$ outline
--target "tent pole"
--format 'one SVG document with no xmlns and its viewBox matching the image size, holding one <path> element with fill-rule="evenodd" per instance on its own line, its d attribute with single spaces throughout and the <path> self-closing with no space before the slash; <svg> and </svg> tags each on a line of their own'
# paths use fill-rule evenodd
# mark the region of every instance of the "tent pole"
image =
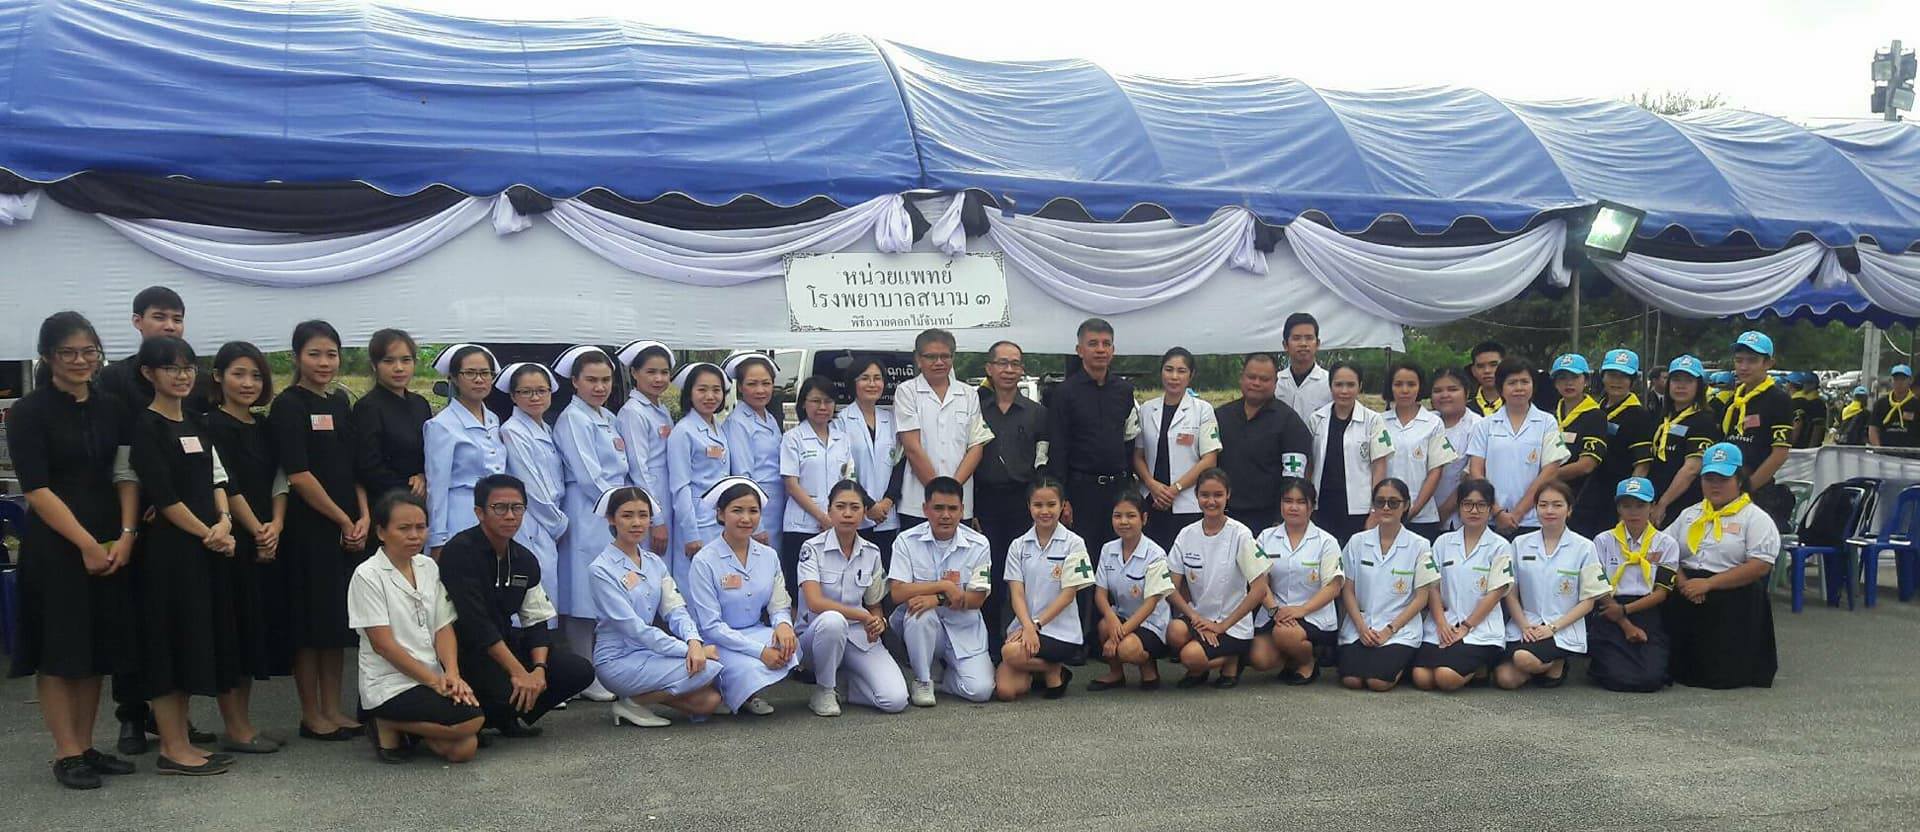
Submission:
<svg viewBox="0 0 1920 832">
<path fill-rule="evenodd" d="M 1861 328 L 1863 339 L 1862 350 L 1861 379 L 1860 384 L 1867 387 L 1871 395 L 1877 392 L 1876 384 L 1879 360 L 1879 334 L 1876 326 L 1871 323 L 1864 323 Z"/>
<path fill-rule="evenodd" d="M 1580 274 L 1576 270 L 1571 281 L 1571 347 L 1570 352 L 1577 354 L 1580 352 L 1581 319 L 1581 287 Z"/>
</svg>

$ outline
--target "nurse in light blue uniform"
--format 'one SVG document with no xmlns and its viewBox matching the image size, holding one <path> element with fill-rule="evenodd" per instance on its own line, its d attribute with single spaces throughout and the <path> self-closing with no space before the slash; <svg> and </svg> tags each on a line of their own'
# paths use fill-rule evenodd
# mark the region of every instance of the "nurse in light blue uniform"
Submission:
<svg viewBox="0 0 1920 832">
<path fill-rule="evenodd" d="M 709 362 L 696 362 L 685 365 L 675 376 L 674 385 L 679 390 L 682 416 L 670 433 L 667 452 L 668 482 L 671 493 L 673 524 L 667 559 L 677 584 L 685 587 L 692 557 L 720 533 L 719 522 L 712 512 L 698 510 L 699 497 L 730 472 L 728 445 L 715 414 L 723 403 L 728 386 L 721 368 Z"/>
<path fill-rule="evenodd" d="M 846 385 L 853 392 L 854 402 L 842 409 L 836 419 L 847 437 L 856 478 L 874 501 L 861 528 L 862 535 L 875 542 L 881 548 L 883 565 L 890 565 L 894 540 L 899 530 L 899 515 L 893 499 L 887 495 L 895 466 L 900 460 L 891 407 L 879 404 L 887 388 L 884 364 L 876 357 L 855 358 L 847 369 Z"/>
<path fill-rule="evenodd" d="M 611 357 L 598 347 L 581 344 L 564 352 L 553 367 L 557 375 L 571 379 L 574 396 L 554 424 L 554 439 L 565 469 L 564 511 L 569 517 L 568 530 L 559 550 L 559 592 L 552 597 L 558 611 L 567 618 L 561 624 L 575 655 L 592 656 L 595 610 L 590 585 L 590 567 L 611 540 L 607 524 L 593 510 L 600 496 L 615 488 L 628 485 L 624 444 L 614 427 L 614 414 L 604 406 L 612 391 L 614 367 Z M 581 694 L 596 701 L 611 701 L 613 696 L 597 681 Z"/>
<path fill-rule="evenodd" d="M 470 344 L 456 344 L 443 351 L 434 363 L 435 370 L 450 381 L 455 393 L 453 400 L 423 427 L 425 474 L 428 489 L 429 547 L 436 555 L 450 537 L 477 524 L 477 515 L 471 511 L 474 484 L 484 477 L 506 472 L 507 455 L 498 417 L 485 406 L 485 399 L 493 386 L 498 368 L 494 355 L 484 347 Z"/>
<path fill-rule="evenodd" d="M 609 491 L 595 508 L 615 531 L 612 542 L 592 564 L 590 583 L 599 615 L 593 664 L 597 675 L 619 699 L 612 706 L 615 724 L 627 723 L 643 727 L 660 727 L 669 723 L 646 707 L 650 704 L 662 703 L 700 719 L 710 714 L 722 704 L 715 683 L 722 669 L 715 649 L 704 642 L 663 560 L 644 547 L 651 534 L 651 508 L 656 503 L 644 489 L 628 486 Z"/>
<path fill-rule="evenodd" d="M 664 343 L 653 340 L 636 340 L 621 348 L 615 356 L 629 375 L 633 388 L 628 400 L 617 412 L 616 428 L 625 444 L 629 482 L 646 489 L 649 494 L 670 495 L 667 477 L 667 447 L 674 421 L 663 398 L 672 386 L 672 353 Z M 666 553 L 670 538 L 672 514 L 670 503 L 662 503 L 653 515 L 650 549 Z"/>
<path fill-rule="evenodd" d="M 767 500 L 755 539 L 776 548 L 783 528 L 786 506 L 785 487 L 780 470 L 781 417 L 773 402 L 775 368 L 770 358 L 763 353 L 739 352 L 728 357 L 722 367 L 737 389 L 737 402 L 721 426 L 728 440 L 730 474 L 749 477 L 759 485 Z"/>
<path fill-rule="evenodd" d="M 702 509 L 721 517 L 722 532 L 696 555 L 689 571 L 687 599 L 702 637 L 717 648 L 722 669 L 716 683 L 728 710 L 766 716 L 774 710 L 758 693 L 785 678 L 798 662 L 798 639 L 792 623 L 792 602 L 785 589 L 775 549 L 752 538 L 761 521 L 760 508 L 767 498 L 754 481 L 744 477 L 727 477 L 702 494 Z"/>
<path fill-rule="evenodd" d="M 532 551 L 541 567 L 543 589 L 551 599 L 558 585 L 558 546 L 569 524 L 563 509 L 565 470 L 551 430 L 544 420 L 559 380 L 546 366 L 531 361 L 509 365 L 499 376 L 494 386 L 511 397 L 516 408 L 500 431 L 506 450 L 508 473 L 524 482 L 528 513 L 514 539 Z"/>
</svg>

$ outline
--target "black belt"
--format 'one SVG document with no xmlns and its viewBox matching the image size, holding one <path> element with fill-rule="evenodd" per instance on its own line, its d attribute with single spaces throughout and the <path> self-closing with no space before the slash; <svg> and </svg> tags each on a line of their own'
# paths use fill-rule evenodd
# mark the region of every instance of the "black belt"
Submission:
<svg viewBox="0 0 1920 832">
<path fill-rule="evenodd" d="M 1099 474 L 1077 471 L 1073 471 L 1068 474 L 1071 479 L 1090 481 L 1098 485 L 1109 485 L 1121 482 L 1128 475 L 1122 474 Z"/>
</svg>

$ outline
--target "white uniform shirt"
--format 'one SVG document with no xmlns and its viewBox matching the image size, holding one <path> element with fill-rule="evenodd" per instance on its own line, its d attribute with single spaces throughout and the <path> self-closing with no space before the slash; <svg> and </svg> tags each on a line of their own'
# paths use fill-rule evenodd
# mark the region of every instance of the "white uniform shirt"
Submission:
<svg viewBox="0 0 1920 832">
<path fill-rule="evenodd" d="M 1210 536 L 1203 531 L 1204 521 L 1195 522 L 1180 531 L 1169 554 L 1170 571 L 1185 581 L 1191 604 L 1201 616 L 1217 621 L 1225 620 L 1246 598 L 1251 582 L 1262 579 L 1267 571 L 1267 562 L 1251 532 L 1238 521 L 1228 518 L 1220 532 Z M 1242 617 L 1229 628 L 1227 636 L 1249 641 L 1254 635 L 1254 614 Z"/>
<path fill-rule="evenodd" d="M 1332 535 L 1309 523 L 1298 547 L 1292 544 L 1283 524 L 1262 531 L 1257 542 L 1269 561 L 1268 576 L 1273 606 L 1301 606 L 1323 588 L 1344 577 L 1340 546 Z M 1323 632 L 1332 633 L 1338 627 L 1336 599 L 1307 615 L 1304 620 Z M 1264 607 L 1256 612 L 1256 626 L 1263 626 L 1274 619 L 1272 614 Z"/>
<path fill-rule="evenodd" d="M 1719 534 L 1708 524 L 1697 552 L 1689 544 L 1689 528 L 1705 511 L 1700 503 L 1688 508 L 1664 531 L 1679 543 L 1681 555 L 1680 564 L 1683 568 L 1701 570 L 1716 574 L 1740 565 L 1751 558 L 1773 564 L 1781 551 L 1780 535 L 1772 519 L 1752 503 L 1720 521 Z"/>
<path fill-rule="evenodd" d="M 819 509 L 826 511 L 830 489 L 835 483 L 856 475 L 852 458 L 853 449 L 846 436 L 842 424 L 836 420 L 828 420 L 829 438 L 823 443 L 811 423 L 803 423 L 787 431 L 780 440 L 779 464 L 782 477 L 795 477 Z M 819 521 L 800 507 L 789 492 L 783 522 L 782 532 L 817 534 L 824 530 Z"/>
<path fill-rule="evenodd" d="M 877 606 L 886 594 L 886 579 L 878 545 L 856 534 L 855 552 L 850 555 L 842 552 L 837 533 L 829 530 L 807 540 L 801 547 L 796 568 L 797 582 L 801 585 L 812 582 L 817 584 L 822 595 L 829 601 L 852 607 Z M 864 652 L 873 646 L 863 626 L 854 625 L 847 628 L 847 640 L 853 647 Z M 798 631 L 805 632 L 815 617 L 806 602 L 805 591 L 800 594 Z"/>
<path fill-rule="evenodd" d="M 836 417 L 850 443 L 850 454 L 859 480 L 871 498 L 877 501 L 885 496 L 890 483 L 892 468 L 899 461 L 901 453 L 894 429 L 892 407 L 876 406 L 873 431 L 869 432 L 861 409 L 856 404 L 844 407 Z M 898 505 L 878 524 L 870 519 L 863 521 L 862 528 L 880 531 L 890 531 L 899 529 Z"/>
<path fill-rule="evenodd" d="M 1011 544 L 1005 562 L 1004 579 L 1008 582 L 1021 581 L 1029 616 L 1036 617 L 1064 591 L 1094 584 L 1094 570 L 1083 539 L 1064 526 L 1057 526 L 1046 545 L 1040 544 L 1035 530 L 1030 529 Z M 1042 626 L 1040 634 L 1059 641 L 1074 644 L 1084 643 L 1076 599 L 1068 603 L 1061 613 Z M 1007 632 L 1010 637 L 1022 628 L 1017 616 L 1010 616 Z"/>
<path fill-rule="evenodd" d="M 361 563 L 353 572 L 348 595 L 348 625 L 360 633 L 361 641 L 357 661 L 361 705 L 370 709 L 421 683 L 398 668 L 374 650 L 367 630 L 381 626 L 389 627 L 399 646 L 412 658 L 437 672 L 443 672 L 434 646 L 438 630 L 452 625 L 458 616 L 440 580 L 436 562 L 423 553 L 412 557 L 414 582 L 411 586 L 382 549 Z"/>
<path fill-rule="evenodd" d="M 1110 541 L 1103 547 L 1096 576 L 1097 585 L 1106 591 L 1115 613 L 1123 622 L 1130 619 L 1142 605 L 1150 603 L 1156 605 L 1138 628 L 1152 633 L 1164 642 L 1171 609 L 1164 599 L 1173 589 L 1167 555 L 1156 543 L 1142 535 L 1131 557 L 1122 555 L 1123 543 L 1117 539 Z"/>
<path fill-rule="evenodd" d="M 1466 451 L 1467 456 L 1484 458 L 1487 479 L 1494 484 L 1500 510 L 1514 510 L 1530 485 L 1545 465 L 1566 461 L 1570 455 L 1555 417 L 1531 406 L 1519 431 L 1514 431 L 1504 407 L 1479 422 L 1472 432 Z M 1519 526 L 1535 528 L 1538 524 L 1537 511 L 1530 505 L 1517 513 Z"/>
<path fill-rule="evenodd" d="M 1436 589 L 1441 592 L 1447 626 L 1455 626 L 1468 618 L 1487 593 L 1514 583 L 1513 546 L 1489 528 L 1481 534 L 1472 552 L 1465 551 L 1463 533 L 1457 530 L 1440 534 L 1434 545 L 1434 559 L 1441 575 Z M 1474 645 L 1499 647 L 1504 645 L 1506 638 L 1503 603 L 1496 603 L 1487 616 L 1466 635 L 1465 642 Z M 1439 644 L 1437 623 L 1427 614 L 1424 627 L 1425 643 Z"/>
<path fill-rule="evenodd" d="M 1352 584 L 1356 602 L 1369 627 L 1377 630 L 1389 624 L 1407 608 L 1416 590 L 1439 581 L 1440 577 L 1434 562 L 1429 541 L 1402 527 L 1388 551 L 1381 550 L 1378 528 L 1363 530 L 1350 539 L 1343 553 L 1343 567 L 1347 578 Z M 1417 647 L 1423 636 L 1423 628 L 1411 624 L 1396 631 L 1386 644 Z M 1352 618 L 1342 620 L 1339 643 L 1347 644 L 1359 642 L 1359 633 Z"/>
<path fill-rule="evenodd" d="M 971 386 L 950 379 L 945 398 L 935 393 L 922 376 L 916 376 L 896 386 L 894 402 L 895 429 L 899 435 L 918 430 L 921 444 L 936 475 L 953 476 L 970 448 L 990 442 L 993 437 L 982 416 L 978 391 Z M 925 489 L 910 464 L 903 478 L 901 510 L 916 517 L 924 514 Z M 971 476 L 963 485 L 963 517 L 973 517 L 973 484 Z"/>
<path fill-rule="evenodd" d="M 1304 381 L 1296 384 L 1292 370 L 1283 357 L 1276 380 L 1275 399 L 1286 403 L 1298 414 L 1310 414 L 1332 402 L 1328 371 L 1316 363 Z"/>
<path fill-rule="evenodd" d="M 1445 465 L 1434 498 L 1436 505 L 1453 496 L 1461 482 L 1465 479 L 1468 462 L 1466 451 L 1474 428 L 1484 418 L 1469 408 L 1452 427 L 1444 428 L 1448 440 L 1457 453 L 1456 459 Z M 1450 530 L 1459 528 L 1461 524 L 1457 511 L 1453 515 L 1442 519 L 1444 527 Z"/>
<path fill-rule="evenodd" d="M 1214 408 L 1191 390 L 1178 405 L 1169 427 L 1168 452 L 1168 474 L 1175 480 L 1182 478 L 1195 467 L 1202 456 L 1221 450 L 1218 426 Z M 1165 407 L 1165 398 L 1163 393 L 1139 404 L 1136 409 L 1138 433 L 1135 439 L 1136 446 L 1143 451 L 1150 471 L 1156 458 Z M 1170 511 L 1177 514 L 1196 514 L 1200 512 L 1193 487 L 1179 492 Z M 1143 484 L 1139 492 L 1147 494 Z"/>
<path fill-rule="evenodd" d="M 943 541 L 933 538 L 931 523 L 923 523 L 900 533 L 895 543 L 889 580 L 904 583 L 915 583 L 948 580 L 971 592 L 990 592 L 990 545 L 984 536 L 964 525 L 958 527 L 953 538 Z M 958 659 L 969 658 L 987 652 L 987 631 L 981 611 L 977 609 L 958 610 L 942 605 L 926 614 L 937 615 Z"/>
<path fill-rule="evenodd" d="M 1592 541 L 1568 529 L 1563 531 L 1554 552 L 1545 552 L 1543 533 L 1536 531 L 1519 536 L 1514 542 L 1515 558 L 1515 588 L 1526 616 L 1524 621 L 1508 619 L 1506 636 L 1510 642 L 1524 641 L 1524 627 L 1552 623 L 1581 601 L 1607 594 L 1612 590 L 1603 576 Z M 1555 633 L 1554 640 L 1559 647 L 1577 653 L 1585 653 L 1587 644 L 1584 616 Z"/>
<path fill-rule="evenodd" d="M 1646 569 L 1639 562 L 1629 565 L 1621 539 L 1625 533 L 1621 526 L 1617 526 L 1599 535 L 1593 541 L 1603 574 L 1608 580 L 1617 596 L 1628 597 L 1644 596 L 1652 591 L 1653 583 L 1659 580 L 1659 570 L 1678 571 L 1680 563 L 1680 544 L 1669 535 L 1649 525 L 1639 541 L 1628 537 L 1627 544 L 1641 551 Z"/>
<path fill-rule="evenodd" d="M 1370 461 L 1384 457 L 1390 458 L 1396 451 L 1392 435 L 1387 430 L 1385 416 L 1356 403 L 1342 438 L 1345 470 L 1346 504 L 1350 514 L 1366 514 L 1371 503 L 1373 483 Z M 1316 490 L 1321 489 L 1324 476 L 1324 465 L 1333 405 L 1330 403 L 1312 412 L 1307 421 L 1312 435 L 1313 480 Z"/>
<path fill-rule="evenodd" d="M 1438 414 L 1422 407 L 1411 421 L 1403 424 L 1393 410 L 1383 414 L 1382 420 L 1395 450 L 1388 458 L 1387 475 L 1400 479 L 1407 484 L 1413 496 L 1417 496 L 1429 472 L 1433 469 L 1450 464 L 1461 456 L 1449 440 L 1444 424 Z M 1417 515 L 1408 518 L 1408 522 L 1435 523 L 1439 521 L 1439 505 L 1446 497 L 1437 485 L 1433 496 Z"/>
</svg>

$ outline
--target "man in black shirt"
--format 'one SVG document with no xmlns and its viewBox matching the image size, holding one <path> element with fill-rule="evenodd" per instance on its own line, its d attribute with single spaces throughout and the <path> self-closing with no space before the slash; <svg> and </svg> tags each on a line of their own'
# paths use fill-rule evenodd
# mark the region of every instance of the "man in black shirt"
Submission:
<svg viewBox="0 0 1920 832">
<path fill-rule="evenodd" d="M 459 664 L 486 716 L 486 726 L 508 737 L 532 737 L 541 732 L 532 724 L 555 706 L 584 690 L 595 677 L 589 660 L 565 651 L 552 651 L 547 623 L 557 613 L 541 586 L 542 573 L 534 553 L 514 539 L 526 514 L 525 485 L 515 477 L 498 473 L 481 479 L 474 488 L 477 525 L 451 537 L 439 557 L 441 580 L 456 611 L 455 629 L 459 648 Z M 513 627 L 513 616 L 518 615 L 522 626 Z"/>
<path fill-rule="evenodd" d="M 1889 393 L 1876 399 L 1867 418 L 1867 435 L 1869 445 L 1905 448 L 1920 447 L 1920 397 L 1916 397 L 1912 387 L 1912 370 L 1908 365 L 1900 364 L 1891 369 L 1891 388 Z"/>
<path fill-rule="evenodd" d="M 1742 452 L 1742 465 L 1749 475 L 1751 500 L 1784 528 L 1788 527 L 1794 500 L 1788 489 L 1774 481 L 1775 474 L 1788 457 L 1792 439 L 1793 407 L 1789 394 L 1775 382 L 1769 372 L 1774 364 L 1774 346 L 1769 336 L 1756 331 L 1746 331 L 1737 338 L 1733 347 L 1733 364 L 1736 383 L 1721 418 L 1725 440 L 1738 446 Z"/>
<path fill-rule="evenodd" d="M 1245 356 L 1240 382 L 1241 398 L 1217 407 L 1216 414 L 1222 447 L 1218 466 L 1228 473 L 1232 486 L 1228 514 L 1257 534 L 1277 522 L 1280 482 L 1286 478 L 1305 476 L 1312 449 L 1312 434 L 1302 418 L 1288 405 L 1275 399 L 1274 391 L 1280 365 L 1270 353 L 1258 352 Z"/>
<path fill-rule="evenodd" d="M 1067 508 L 1064 517 L 1094 557 L 1114 535 L 1110 524 L 1114 500 L 1123 488 L 1132 487 L 1130 443 L 1137 432 L 1135 391 L 1128 380 L 1113 377 L 1110 372 L 1114 353 L 1114 330 L 1104 319 L 1089 318 L 1078 327 L 1076 351 L 1082 366 L 1054 389 L 1047 411 L 1048 434 L 1052 439 L 1047 467 L 1061 480 L 1066 490 Z M 1090 588 L 1082 591 L 1078 603 L 1086 644 L 1097 644 L 1097 620 Z"/>
<path fill-rule="evenodd" d="M 991 547 L 991 588 L 982 611 L 987 624 L 989 655 L 997 658 L 1004 636 L 1008 604 L 1004 580 L 1004 568 L 1008 547 L 1032 526 L 1025 496 L 1046 461 L 1048 444 L 1046 408 L 1018 392 L 1024 373 L 1024 351 L 1012 341 L 999 341 L 988 350 L 987 375 L 991 385 L 980 390 L 980 411 L 994 438 L 987 443 L 975 475 L 975 516 Z"/>
</svg>

